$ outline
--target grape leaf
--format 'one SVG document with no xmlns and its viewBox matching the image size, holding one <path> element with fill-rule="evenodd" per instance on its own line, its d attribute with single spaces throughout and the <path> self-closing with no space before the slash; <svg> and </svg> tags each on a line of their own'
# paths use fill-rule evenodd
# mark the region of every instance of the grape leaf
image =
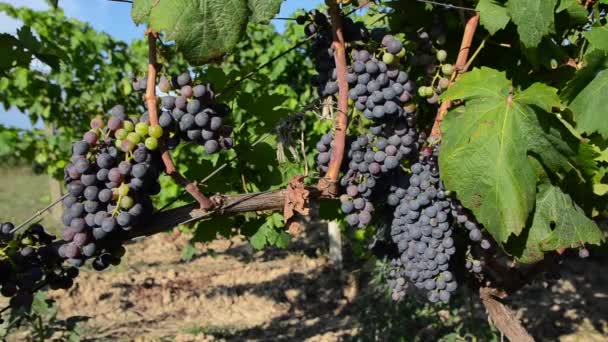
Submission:
<svg viewBox="0 0 608 342">
<path fill-rule="evenodd" d="M 230 50 L 240 41 L 247 23 L 248 9 L 244 0 L 175 0 L 171 1 L 161 1 L 152 7 L 149 18 L 150 27 L 155 30 L 164 32 L 168 40 L 174 40 L 186 59 L 193 64 L 201 64 L 218 57 Z"/>
<path fill-rule="evenodd" d="M 193 258 L 196 252 L 196 249 L 192 242 L 188 242 L 182 249 L 181 254 L 181 260 L 185 262 L 190 262 Z"/>
<path fill-rule="evenodd" d="M 557 0 L 509 0 L 507 3 L 507 9 L 511 18 L 516 25 L 521 40 L 524 46 L 531 48 L 539 44 L 543 37 L 555 31 L 554 24 L 554 10 L 556 6 Z"/>
<path fill-rule="evenodd" d="M 463 99 L 466 103 L 448 114 L 442 126 L 444 133 L 440 158 L 441 171 L 447 188 L 456 191 L 461 202 L 475 214 L 477 218 L 499 242 L 505 242 L 511 234 L 519 235 L 526 225 L 527 220 L 534 207 L 536 188 L 536 174 L 528 155 L 538 159 L 544 167 L 553 172 L 570 171 L 586 160 L 578 155 L 589 148 L 580 147 L 579 139 L 572 135 L 558 118 L 550 112 L 553 107 L 561 107 L 556 89 L 537 83 L 518 93 L 507 79 L 505 73 L 484 67 L 463 75 L 443 96 L 444 100 Z"/>
<path fill-rule="evenodd" d="M 577 0 L 560 0 L 557 8 L 554 12 L 559 13 L 566 11 L 570 19 L 570 24 L 574 26 L 575 25 L 585 25 L 588 21 L 588 13 L 585 7 L 580 4 Z"/>
<path fill-rule="evenodd" d="M 265 222 L 261 225 L 256 233 L 250 237 L 250 244 L 256 249 L 261 249 L 268 245 L 286 249 L 290 241 L 290 236 L 282 230 L 284 224 L 282 214 L 274 213 L 267 217 Z"/>
<path fill-rule="evenodd" d="M 273 18 L 280 10 L 281 5 L 284 0 L 248 0 L 248 6 L 251 12 L 251 19 L 256 22 L 266 22 Z"/>
<path fill-rule="evenodd" d="M 155 31 L 163 32 L 168 40 L 174 40 L 177 47 L 191 64 L 200 65 L 217 58 L 231 50 L 240 42 L 244 35 L 247 24 L 250 19 L 257 21 L 266 21 L 272 18 L 279 11 L 282 0 L 134 0 L 131 14 L 133 21 L 137 24 L 146 22 Z"/>
<path fill-rule="evenodd" d="M 583 33 L 584 37 L 589 41 L 589 48 L 588 52 L 597 49 L 601 50 L 608 54 L 608 26 L 595 26 L 589 31 Z"/>
<path fill-rule="evenodd" d="M 594 221 L 588 218 L 580 207 L 573 202 L 569 195 L 562 192 L 560 188 L 548 184 L 544 184 L 539 187 L 539 195 L 536 203 L 537 207 L 531 228 L 532 230 L 536 225 L 549 226 L 552 222 L 555 226 L 550 234 L 543 239 L 540 244 L 541 248 L 545 251 L 549 251 L 556 250 L 560 248 L 575 248 L 581 246 L 582 243 L 599 245 L 603 238 L 602 233 Z"/>
<path fill-rule="evenodd" d="M 138 25 L 143 23 L 147 23 L 152 7 L 159 1 L 151 0 L 135 0 L 132 7 L 131 12 L 131 16 L 135 24 Z"/>
<path fill-rule="evenodd" d="M 509 241 L 510 246 L 520 245 L 520 248 L 511 248 L 516 258 L 523 263 L 531 263 L 543 260 L 544 252 L 557 250 L 563 248 L 575 248 L 580 247 L 584 244 L 592 244 L 599 245 L 603 238 L 602 234 L 595 222 L 587 217 L 581 208 L 573 202 L 570 196 L 564 193 L 560 188 L 548 183 L 539 184 L 536 200 L 536 207 L 530 227 L 520 236 Z"/>
<path fill-rule="evenodd" d="M 608 122 L 605 115 L 605 95 L 608 94 L 608 69 L 605 69 L 596 75 L 594 79 L 582 90 L 570 104 L 570 109 L 574 112 L 574 116 L 577 130 L 583 133 L 592 134 L 596 132 L 600 134 L 605 138 L 608 138 Z"/>
<path fill-rule="evenodd" d="M 505 7 L 501 4 L 494 0 L 480 0 L 475 9 L 480 12 L 480 23 L 492 36 L 498 31 L 505 28 L 510 20 Z"/>
<path fill-rule="evenodd" d="M 576 72 L 575 76 L 569 81 L 559 95 L 565 102 L 570 103 L 577 97 L 579 93 L 585 89 L 591 81 L 595 78 L 597 74 L 603 70 L 608 69 L 608 54 L 600 50 L 595 50 L 586 54 L 584 60 L 584 67 Z"/>
</svg>

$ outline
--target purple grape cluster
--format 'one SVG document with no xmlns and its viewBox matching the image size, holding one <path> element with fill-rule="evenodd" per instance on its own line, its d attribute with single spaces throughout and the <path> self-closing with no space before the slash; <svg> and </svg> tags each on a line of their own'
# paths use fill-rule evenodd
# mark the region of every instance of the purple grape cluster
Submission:
<svg viewBox="0 0 608 342">
<path fill-rule="evenodd" d="M 315 158 L 317 170 L 321 175 L 327 172 L 331 156 L 333 140 L 333 133 L 328 133 L 323 135 L 317 144 L 316 149 L 318 153 Z"/>
<path fill-rule="evenodd" d="M 423 157 L 420 162 L 412 165 L 407 193 L 395 209 L 391 232 L 392 240 L 397 245 L 400 255 L 399 262 L 401 272 L 397 278 L 405 278 L 411 281 L 415 287 L 427 291 L 427 297 L 431 302 L 444 301 L 449 301 L 451 294 L 458 287 L 452 274 L 448 271 L 450 258 L 456 250 L 452 236 L 453 232 L 453 227 L 450 221 L 451 203 L 441 183 L 436 153 L 427 157 Z M 400 290 L 396 290 L 394 297 L 400 297 Z"/>
<path fill-rule="evenodd" d="M 342 210 L 347 215 L 346 219 L 349 226 L 362 227 L 370 223 L 374 209 L 371 200 L 374 191 L 385 196 L 385 190 L 389 185 L 388 178 L 397 170 L 404 159 L 416 154 L 418 146 L 418 136 L 415 126 L 417 108 L 411 97 L 416 87 L 405 71 L 400 70 L 400 61 L 405 55 L 405 49 L 399 40 L 383 31 L 382 35 L 375 34 L 378 38 L 374 45 L 381 46 L 382 60 L 378 60 L 368 50 L 354 47 L 351 51 L 352 63 L 347 68 L 347 81 L 349 85 L 349 97 L 355 107 L 363 116 L 372 121 L 372 125 L 369 129 L 371 134 L 361 136 L 351 141 L 347 156 L 348 166 L 340 182 L 345 194 L 340 198 Z M 316 34 L 313 46 L 313 54 L 319 75 L 314 83 L 318 86 L 320 96 L 332 96 L 338 91 L 336 80 L 337 75 L 331 47 L 331 36 L 327 19 L 324 15 L 318 14 L 316 19 L 305 28 L 308 35 Z M 331 148 L 331 134 L 326 134 L 317 145 L 317 165 L 320 172 L 326 172 Z M 353 29 L 352 39 L 366 40 L 369 35 L 362 24 L 358 24 L 357 29 Z M 359 36 L 354 32 L 361 32 Z"/>
<path fill-rule="evenodd" d="M 337 74 L 332 45 L 333 39 L 331 25 L 330 21 L 326 15 L 316 9 L 297 18 L 298 23 L 305 26 L 304 31 L 307 37 L 314 37 L 311 47 L 312 55 L 317 73 L 312 82 L 317 88 L 317 91 L 320 97 L 325 97 L 335 95 L 338 91 L 337 78 Z M 345 41 L 350 43 L 363 41 L 367 40 L 369 33 L 363 22 L 354 22 L 351 18 L 343 17 L 342 22 Z"/>
<path fill-rule="evenodd" d="M 63 200 L 64 210 L 62 218 L 65 227 L 62 232 L 63 243 L 58 250 L 60 256 L 66 258 L 73 266 L 81 266 L 87 258 L 94 258 L 93 267 L 97 270 L 105 269 L 111 264 L 117 264 L 124 253 L 122 245 L 123 235 L 146 217 L 153 212 L 152 196 L 160 192 L 159 176 L 164 170 L 157 147 L 156 139 L 166 135 L 158 126 L 149 127 L 144 116 L 139 120 L 127 117 L 122 106 L 115 106 L 110 112 L 111 116 L 106 124 L 103 117 L 96 117 L 91 122 L 91 130 L 85 133 L 82 141 L 75 142 L 71 161 L 65 168 L 65 182 L 69 195 Z"/>
<path fill-rule="evenodd" d="M 159 89 L 168 94 L 161 98 L 161 113 L 159 117 L 159 123 L 162 128 L 173 133 L 166 145 L 173 147 L 178 146 L 179 140 L 190 141 L 202 145 L 208 154 L 216 153 L 223 149 L 229 149 L 233 147 L 233 141 L 231 137 L 232 127 L 225 124 L 225 118 L 230 112 L 230 107 L 224 104 L 215 102 L 215 93 L 210 83 L 194 85 L 191 76 L 187 73 L 183 73 L 169 81 L 162 77 L 159 84 Z M 171 89 L 175 90 L 171 96 Z"/>
<path fill-rule="evenodd" d="M 374 209 L 371 199 L 373 193 L 373 189 L 377 186 L 377 181 L 382 171 L 381 163 L 374 159 L 375 153 L 372 148 L 372 142 L 373 136 L 361 136 L 351 143 L 347 156 L 349 161 L 348 170 L 340 180 L 341 186 L 345 189 L 345 193 L 340 198 L 342 212 L 347 215 L 346 222 L 352 227 L 363 227 L 371 222 Z"/>
<path fill-rule="evenodd" d="M 11 308 L 28 307 L 32 304 L 34 291 L 40 287 L 47 284 L 54 289 L 66 289 L 72 286 L 73 280 L 78 274 L 78 270 L 72 267 L 62 267 L 63 259 L 58 254 L 56 245 L 53 244 L 55 237 L 47 233 L 40 224 L 30 225 L 23 233 L 16 235 L 13 231 L 15 227 L 11 222 L 5 222 L 0 225 L 0 248 L 3 252 L 0 256 L 0 295 L 10 298 L 10 304 Z"/>
<path fill-rule="evenodd" d="M 371 134 L 359 137 L 351 143 L 347 156 L 348 168 L 339 183 L 344 189 L 345 194 L 340 197 L 342 211 L 347 214 L 346 221 L 352 227 L 364 227 L 370 223 L 374 209 L 371 199 L 374 194 L 382 197 L 386 197 L 386 190 L 395 184 L 399 185 L 399 179 L 395 177 L 398 172 L 401 161 L 410 157 L 417 148 L 415 140 L 408 132 L 416 132 L 412 130 L 405 129 L 401 130 L 392 130 L 393 134 L 386 138 L 380 134 L 375 136 Z M 390 130 L 388 126 L 379 133 L 385 133 Z"/>
</svg>

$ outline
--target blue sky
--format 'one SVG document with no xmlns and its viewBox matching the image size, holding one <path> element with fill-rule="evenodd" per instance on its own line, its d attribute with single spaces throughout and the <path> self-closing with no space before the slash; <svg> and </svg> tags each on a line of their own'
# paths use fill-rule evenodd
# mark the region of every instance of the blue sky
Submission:
<svg viewBox="0 0 608 342">
<path fill-rule="evenodd" d="M 131 21 L 130 14 L 131 5 L 127 3 L 114 2 L 106 0 L 59 0 L 59 4 L 67 16 L 86 22 L 99 31 L 103 31 L 118 39 L 128 42 L 141 37 L 144 31 L 144 27 L 138 27 Z M 11 127 L 28 128 L 33 127 L 27 116 L 13 108 L 7 111 L 0 105 L 0 124 Z M 280 17 L 286 17 L 290 15 L 296 10 L 302 8 L 310 9 L 322 4 L 324 0 L 285 0 L 281 7 Z M 46 10 L 48 6 L 45 0 L 0 0 L 0 2 L 8 3 L 15 6 L 27 7 L 37 10 Z M 20 22 L 8 17 L 0 12 L 0 32 L 15 33 L 20 26 Z M 273 20 L 272 22 L 279 32 L 283 30 L 284 20 Z"/>
</svg>

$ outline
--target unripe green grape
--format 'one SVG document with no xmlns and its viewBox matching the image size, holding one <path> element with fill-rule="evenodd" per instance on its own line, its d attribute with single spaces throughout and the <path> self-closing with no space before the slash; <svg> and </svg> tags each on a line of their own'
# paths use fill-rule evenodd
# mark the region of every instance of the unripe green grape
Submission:
<svg viewBox="0 0 608 342">
<path fill-rule="evenodd" d="M 122 142 L 124 140 L 118 139 L 116 140 L 115 141 L 115 147 L 119 148 L 120 150 Z"/>
<path fill-rule="evenodd" d="M 421 97 L 426 97 L 426 87 L 424 86 L 422 86 L 418 88 L 418 95 Z"/>
<path fill-rule="evenodd" d="M 406 52 L 405 48 L 403 48 L 395 55 L 399 58 L 401 58 L 405 57 L 406 53 Z"/>
<path fill-rule="evenodd" d="M 121 140 L 123 140 L 127 138 L 128 132 L 123 128 L 116 130 L 115 135 L 116 139 Z"/>
<path fill-rule="evenodd" d="M 432 97 L 434 95 L 434 91 L 432 87 L 426 87 L 426 97 Z"/>
<path fill-rule="evenodd" d="M 550 65 L 552 69 L 557 69 L 559 65 L 557 60 L 553 59 L 550 60 Z"/>
<path fill-rule="evenodd" d="M 147 123 L 143 122 L 140 122 L 135 125 L 135 132 L 141 136 L 142 137 L 146 137 L 148 134 L 149 129 L 149 125 Z"/>
<path fill-rule="evenodd" d="M 449 76 L 453 73 L 454 69 L 453 65 L 449 64 L 444 64 L 441 68 L 443 74 L 447 76 Z"/>
<path fill-rule="evenodd" d="M 128 185 L 124 183 L 123 183 L 119 186 L 118 190 L 118 194 L 121 196 L 127 196 L 129 192 L 130 189 Z"/>
<path fill-rule="evenodd" d="M 153 137 L 148 137 L 145 141 L 145 147 L 150 150 L 156 150 L 158 147 L 158 142 L 157 138 Z"/>
<path fill-rule="evenodd" d="M 127 210 L 133 207 L 134 203 L 134 201 L 131 197 L 127 196 L 123 196 L 121 199 L 119 204 L 121 208 Z"/>
<path fill-rule="evenodd" d="M 436 54 L 436 57 L 439 62 L 444 62 L 447 58 L 447 52 L 444 50 L 438 50 Z"/>
<path fill-rule="evenodd" d="M 384 53 L 382 59 L 384 63 L 388 64 L 392 64 L 395 60 L 395 56 L 393 54 L 389 53 Z"/>
<path fill-rule="evenodd" d="M 149 135 L 154 138 L 158 138 L 162 137 L 163 133 L 163 130 L 161 126 L 160 125 L 157 125 L 149 127 L 148 132 Z"/>
<path fill-rule="evenodd" d="M 137 144 L 141 141 L 141 136 L 138 134 L 134 132 L 132 132 L 127 135 L 127 140 L 131 141 L 132 143 L 136 145 Z"/>
<path fill-rule="evenodd" d="M 134 127 L 133 123 L 129 120 L 125 120 L 123 123 L 123 129 L 124 129 L 128 132 L 133 132 L 134 128 Z"/>
</svg>

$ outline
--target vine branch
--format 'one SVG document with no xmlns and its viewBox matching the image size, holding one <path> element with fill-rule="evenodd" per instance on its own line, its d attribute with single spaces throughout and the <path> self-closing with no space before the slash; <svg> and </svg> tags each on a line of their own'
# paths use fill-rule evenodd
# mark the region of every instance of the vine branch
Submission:
<svg viewBox="0 0 608 342">
<path fill-rule="evenodd" d="M 534 340 L 522 325 L 520 321 L 516 318 L 514 313 L 499 300 L 507 295 L 496 289 L 487 287 L 482 287 L 480 290 L 480 297 L 493 323 L 510 341 L 525 342 L 534 342 Z"/>
<path fill-rule="evenodd" d="M 346 140 L 346 133 L 348 126 L 348 83 L 346 77 L 346 56 L 341 14 L 339 6 L 335 0 L 326 0 L 326 4 L 328 5 L 332 24 L 334 56 L 337 74 L 338 92 L 338 110 L 336 114 L 334 125 L 334 138 L 330 161 L 325 177 L 319 180 L 318 186 L 321 191 L 326 194 L 333 197 L 337 196 L 338 192 L 338 180 L 340 169 L 344 156 Z"/>
<path fill-rule="evenodd" d="M 478 12 L 469 19 L 465 27 L 461 44 L 454 70 L 449 83 L 448 87 L 454 83 L 457 77 L 468 69 L 469 65 L 467 61 L 473 38 L 479 22 L 479 12 Z M 435 139 L 435 141 L 439 141 L 442 135 L 440 126 L 445 116 L 452 105 L 452 101 L 446 100 L 441 103 L 441 104 L 438 110 L 431 133 L 431 137 Z"/>
<path fill-rule="evenodd" d="M 150 120 L 150 124 L 154 126 L 158 125 L 158 118 L 155 87 L 156 88 L 157 61 L 156 52 L 156 42 L 158 34 L 150 29 L 146 31 L 148 38 L 148 76 L 146 90 L 146 99 Z M 189 182 L 180 174 L 172 160 L 169 150 L 164 145 L 159 139 L 159 149 L 161 153 L 161 158 L 165 166 L 165 171 L 176 183 L 185 188 L 188 193 L 198 202 L 202 210 L 209 210 L 215 205 L 203 194 L 199 190 L 196 182 Z"/>
</svg>

